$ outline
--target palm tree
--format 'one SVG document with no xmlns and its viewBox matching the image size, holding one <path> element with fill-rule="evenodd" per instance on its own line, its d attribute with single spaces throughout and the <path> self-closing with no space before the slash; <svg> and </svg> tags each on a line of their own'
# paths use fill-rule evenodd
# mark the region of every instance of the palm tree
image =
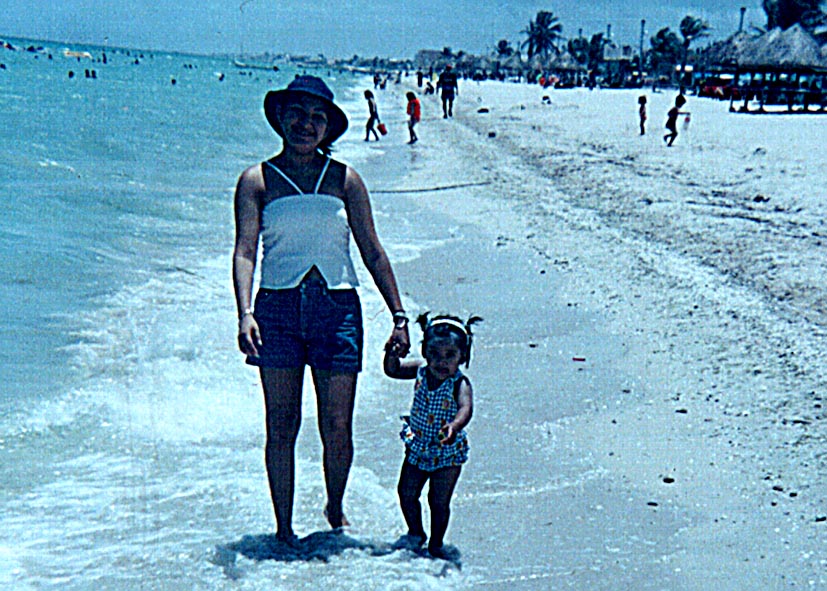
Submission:
<svg viewBox="0 0 827 591">
<path fill-rule="evenodd" d="M 589 59 L 589 40 L 586 38 L 582 36 L 569 40 L 567 44 L 567 51 L 582 65 L 588 64 Z"/>
<path fill-rule="evenodd" d="M 603 33 L 597 33 L 592 36 L 588 46 L 588 68 L 594 72 L 597 72 L 600 68 L 604 60 L 603 59 L 604 50 L 607 43 Z"/>
<path fill-rule="evenodd" d="M 779 27 L 784 31 L 798 22 L 807 30 L 812 30 L 820 24 L 824 23 L 827 17 L 821 7 L 823 0 L 762 0 L 762 6 L 767 16 L 767 30 Z"/>
<path fill-rule="evenodd" d="M 505 39 L 501 39 L 497 44 L 495 48 L 495 53 L 496 57 L 501 58 L 507 58 L 513 55 L 515 50 L 511 45 L 509 41 Z"/>
<path fill-rule="evenodd" d="M 683 92 L 683 84 L 689 47 L 693 41 L 699 38 L 707 36 L 710 29 L 709 24 L 699 18 L 688 15 L 682 19 L 679 26 L 680 32 L 683 39 L 683 51 L 681 61 L 681 73 L 680 77 L 681 83 L 681 89 Z"/>
<path fill-rule="evenodd" d="M 550 52 L 560 53 L 557 43 L 561 40 L 563 28 L 558 19 L 552 12 L 546 11 L 539 11 L 535 19 L 530 21 L 528 27 L 522 33 L 528 37 L 521 47 L 528 47 L 528 55 L 529 59 L 538 54 L 546 59 Z"/>
<path fill-rule="evenodd" d="M 651 57 L 652 67 L 655 72 L 660 73 L 663 71 L 663 65 L 668 64 L 670 68 L 680 59 L 682 48 L 678 36 L 667 27 L 658 31 L 650 40 L 651 48 Z"/>
</svg>

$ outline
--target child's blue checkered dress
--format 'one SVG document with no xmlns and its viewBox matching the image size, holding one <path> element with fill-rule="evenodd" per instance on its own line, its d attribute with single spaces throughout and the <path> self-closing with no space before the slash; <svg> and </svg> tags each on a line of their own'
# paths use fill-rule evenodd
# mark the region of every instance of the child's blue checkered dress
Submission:
<svg viewBox="0 0 827 591">
<path fill-rule="evenodd" d="M 450 466 L 457 466 L 467 461 L 469 448 L 465 431 L 459 431 L 455 441 L 449 445 L 443 445 L 438 438 L 438 433 L 443 426 L 454 419 L 458 411 L 458 405 L 454 395 L 457 383 L 464 377 L 460 370 L 452 377 L 447 379 L 434 390 L 429 390 L 426 375 L 427 368 L 421 367 L 418 373 L 410 416 L 402 417 L 404 423 L 400 435 L 408 450 L 407 461 L 422 470 L 431 471 Z"/>
</svg>

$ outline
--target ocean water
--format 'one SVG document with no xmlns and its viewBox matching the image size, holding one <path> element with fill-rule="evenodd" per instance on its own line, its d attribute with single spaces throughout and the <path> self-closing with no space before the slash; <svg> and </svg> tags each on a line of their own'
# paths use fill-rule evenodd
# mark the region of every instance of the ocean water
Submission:
<svg viewBox="0 0 827 591">
<path fill-rule="evenodd" d="M 399 457 L 372 464 L 356 460 L 345 506 L 360 508 L 356 537 L 330 538 L 322 512 L 324 493 L 313 395 L 306 392 L 304 426 L 298 445 L 296 530 L 312 537 L 313 556 L 282 555 L 267 548 L 274 524 L 263 468 L 263 409 L 257 376 L 235 349 L 235 314 L 230 275 L 232 240 L 232 191 L 240 170 L 271 155 L 278 145 L 260 110 L 265 91 L 289 82 L 295 71 L 242 73 L 227 59 L 108 49 L 88 48 L 94 60 L 64 58 L 62 45 L 46 45 L 43 53 L 0 51 L 0 123 L 3 214 L 0 218 L 0 306 L 3 321 L 0 333 L 0 587 L 12 589 L 388 589 L 469 588 L 465 575 L 438 561 L 423 560 L 405 552 L 387 552 L 385 545 L 403 532 L 393 484 Z M 389 148 L 363 145 L 358 123 L 340 148 L 373 187 L 389 186 L 400 176 L 402 165 Z M 360 385 L 357 450 L 371 439 L 370 420 L 396 422 L 384 409 L 400 405 L 380 389 L 380 367 L 367 367 Z M 384 306 L 361 266 L 368 349 L 380 351 L 388 323 Z M 435 243 L 404 223 L 385 244 L 395 261 L 408 259 Z M 362 79 L 334 74 L 328 78 L 346 111 L 362 114 Z M 388 213 L 380 198 L 374 205 L 380 235 Z"/>
</svg>

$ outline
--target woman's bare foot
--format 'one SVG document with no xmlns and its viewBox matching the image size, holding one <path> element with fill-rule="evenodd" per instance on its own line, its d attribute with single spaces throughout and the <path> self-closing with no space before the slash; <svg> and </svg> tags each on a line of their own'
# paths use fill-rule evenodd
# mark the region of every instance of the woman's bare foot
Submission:
<svg viewBox="0 0 827 591">
<path fill-rule="evenodd" d="M 331 511 L 329 507 L 324 510 L 324 514 L 330 525 L 334 529 L 345 527 L 349 527 L 351 525 L 341 510 L 335 511 Z"/>
</svg>

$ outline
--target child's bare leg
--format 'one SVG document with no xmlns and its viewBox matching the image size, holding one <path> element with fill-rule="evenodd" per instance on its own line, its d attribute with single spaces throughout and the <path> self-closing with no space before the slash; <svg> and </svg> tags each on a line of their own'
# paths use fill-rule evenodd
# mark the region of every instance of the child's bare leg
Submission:
<svg viewBox="0 0 827 591">
<path fill-rule="evenodd" d="M 427 538 L 423 528 L 421 506 L 419 499 L 425 484 L 430 474 L 411 464 L 406 459 L 403 464 L 397 489 L 404 518 L 408 527 L 408 535 L 418 537 L 424 542 Z"/>
<path fill-rule="evenodd" d="M 437 470 L 431 474 L 428 498 L 431 511 L 431 535 L 428 547 L 431 554 L 436 557 L 441 557 L 444 536 L 448 526 L 450 515 L 450 502 L 461 471 L 461 466 L 452 466 Z"/>
</svg>

